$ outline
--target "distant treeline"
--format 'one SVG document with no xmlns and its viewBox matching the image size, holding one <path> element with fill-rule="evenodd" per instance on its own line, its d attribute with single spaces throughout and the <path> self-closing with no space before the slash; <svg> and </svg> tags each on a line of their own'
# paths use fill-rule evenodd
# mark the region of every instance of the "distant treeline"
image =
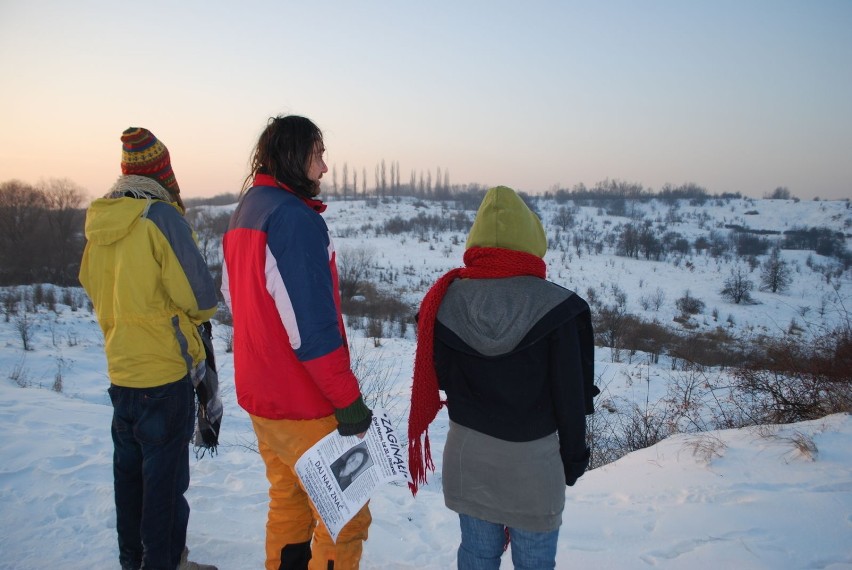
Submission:
<svg viewBox="0 0 852 570">
<path fill-rule="evenodd" d="M 624 199 L 646 201 L 654 199 L 664 201 L 688 200 L 694 204 L 699 205 L 714 199 L 728 200 L 743 198 L 740 192 L 712 194 L 705 188 L 692 182 L 677 186 L 667 184 L 657 191 L 637 183 L 614 180 L 604 180 L 589 188 L 581 183 L 570 189 L 561 188 L 549 190 L 539 195 L 525 195 L 530 201 L 537 198 L 552 199 L 561 204 L 568 201 L 606 201 L 616 199 Z M 331 199 L 386 199 L 406 196 L 428 201 L 452 201 L 476 209 L 489 187 L 478 184 L 469 184 L 420 188 L 416 185 L 400 184 L 390 188 L 393 191 L 382 194 L 342 194 L 331 191 L 326 195 Z M 193 198 L 185 200 L 186 205 L 222 205 L 237 202 L 238 194 L 227 193 L 208 198 Z M 777 198 L 776 192 L 765 198 Z"/>
<path fill-rule="evenodd" d="M 616 252 L 622 255 L 659 259 L 669 253 L 684 255 L 708 249 L 715 256 L 734 249 L 739 255 L 763 255 L 774 245 L 787 249 L 808 249 L 822 255 L 837 258 L 848 267 L 852 256 L 846 249 L 845 234 L 825 228 L 795 228 L 783 232 L 782 243 L 770 243 L 763 235 L 773 235 L 773 231 L 751 230 L 743 226 L 728 224 L 732 234 L 729 238 L 714 233 L 696 238 L 693 243 L 659 225 L 651 225 L 636 204 L 651 199 L 670 201 L 688 200 L 693 204 L 701 204 L 709 200 L 742 199 L 740 193 L 712 195 L 696 184 L 687 184 L 677 187 L 666 185 L 657 193 L 636 184 L 607 180 L 589 188 L 580 184 L 569 190 L 559 189 L 537 196 L 519 193 L 525 201 L 537 214 L 542 200 L 554 200 L 558 205 L 572 200 L 572 206 L 560 206 L 550 221 L 563 231 L 574 226 L 578 206 L 591 205 L 610 215 L 630 217 L 631 223 L 615 225 L 620 230 L 612 234 Z M 70 180 L 53 180 L 34 186 L 15 180 L 0 183 L 0 285 L 47 283 L 59 285 L 77 285 L 77 275 L 85 241 L 83 229 L 87 199 L 84 191 Z M 439 188 L 434 191 L 416 191 L 415 207 L 427 207 L 427 202 L 442 201 L 453 211 L 438 215 L 421 212 L 411 218 L 393 217 L 378 227 L 364 228 L 380 233 L 392 234 L 415 233 L 426 239 L 428 232 L 466 231 L 472 221 L 471 213 L 477 209 L 487 189 L 483 185 L 472 184 Z M 216 270 L 221 263 L 217 258 L 218 244 L 227 224 L 228 212 L 208 213 L 197 207 L 235 204 L 238 194 L 230 193 L 207 198 L 186 198 L 189 220 L 198 234 L 201 248 L 212 269 Z M 367 197 L 377 205 L 381 201 L 395 200 L 411 187 L 399 184 L 392 187 L 397 196 Z M 579 243 L 592 237 L 578 234 L 575 240 Z"/>
</svg>

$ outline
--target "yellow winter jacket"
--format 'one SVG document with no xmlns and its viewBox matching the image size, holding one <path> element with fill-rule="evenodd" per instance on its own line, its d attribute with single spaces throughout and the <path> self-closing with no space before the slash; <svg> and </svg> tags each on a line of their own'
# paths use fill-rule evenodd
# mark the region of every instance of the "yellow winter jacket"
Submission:
<svg viewBox="0 0 852 570">
<path fill-rule="evenodd" d="M 96 199 L 87 211 L 85 229 L 87 241 L 82 260 L 79 279 L 92 301 L 104 338 L 110 381 L 116 385 L 135 388 L 155 387 L 179 380 L 201 363 L 206 355 L 196 326 L 214 316 L 217 305 L 214 283 L 196 244 L 189 225 L 174 205 L 160 200 L 124 197 L 115 199 Z M 130 186 L 144 190 L 145 184 L 157 182 L 140 176 L 122 176 L 114 187 Z"/>
</svg>

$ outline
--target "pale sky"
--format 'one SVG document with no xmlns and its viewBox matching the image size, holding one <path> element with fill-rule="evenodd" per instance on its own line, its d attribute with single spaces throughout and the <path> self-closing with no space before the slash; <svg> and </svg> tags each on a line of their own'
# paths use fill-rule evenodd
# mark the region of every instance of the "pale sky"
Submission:
<svg viewBox="0 0 852 570">
<path fill-rule="evenodd" d="M 713 193 L 738 192 L 757 198 L 783 185 L 799 198 L 852 198 L 852 0 L 663 0 L 601 2 L 492 0 L 368 1 L 96 1 L 0 0 L 0 181 L 69 178 L 94 196 L 104 193 L 120 173 L 120 132 L 130 126 L 147 127 L 167 145 L 184 197 L 239 191 L 254 142 L 271 115 L 298 114 L 311 118 L 324 132 L 330 166 L 335 166 L 340 183 L 344 163 L 361 178 L 364 168 L 371 188 L 377 163 L 399 162 L 402 183 L 414 172 L 449 172 L 450 183 L 504 184 L 529 193 L 616 178 L 657 190 L 664 184 L 698 183 Z M 331 189 L 331 171 L 322 186 Z"/>
</svg>

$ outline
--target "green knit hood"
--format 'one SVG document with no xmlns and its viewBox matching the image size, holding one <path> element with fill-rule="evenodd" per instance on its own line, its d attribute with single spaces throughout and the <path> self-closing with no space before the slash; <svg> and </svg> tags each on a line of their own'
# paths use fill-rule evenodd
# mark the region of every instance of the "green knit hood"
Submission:
<svg viewBox="0 0 852 570">
<path fill-rule="evenodd" d="M 510 188 L 502 186 L 489 189 L 480 206 L 466 243 L 466 247 L 493 247 L 525 252 L 543 258 L 547 249 L 547 239 L 539 218 L 531 211 L 520 197 Z"/>
</svg>

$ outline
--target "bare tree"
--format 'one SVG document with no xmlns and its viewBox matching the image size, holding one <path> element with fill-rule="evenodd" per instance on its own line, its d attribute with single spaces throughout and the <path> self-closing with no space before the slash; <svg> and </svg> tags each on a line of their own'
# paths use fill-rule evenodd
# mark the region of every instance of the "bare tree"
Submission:
<svg viewBox="0 0 852 570">
<path fill-rule="evenodd" d="M 559 206 L 556 213 L 550 221 L 562 230 L 566 231 L 574 225 L 575 221 L 576 209 L 563 206 Z"/>
<path fill-rule="evenodd" d="M 67 179 L 51 179 L 39 187 L 45 198 L 46 206 L 45 217 L 48 223 L 49 235 L 49 243 L 45 249 L 44 256 L 50 275 L 47 276 L 50 281 L 61 284 L 70 284 L 76 282 L 77 275 L 84 245 L 83 227 L 85 215 L 82 206 L 85 200 L 85 191 L 75 183 Z"/>
<path fill-rule="evenodd" d="M 752 301 L 751 292 L 754 288 L 754 284 L 747 276 L 746 272 L 739 266 L 731 270 L 731 274 L 729 278 L 725 280 L 721 293 L 724 297 L 737 304 L 744 303 L 748 303 Z"/>
<path fill-rule="evenodd" d="M 626 224 L 623 228 L 618 237 L 616 248 L 616 252 L 620 255 L 638 259 L 640 248 L 640 232 L 636 226 L 632 224 Z"/>
<path fill-rule="evenodd" d="M 364 284 L 368 278 L 375 259 L 375 249 L 369 246 L 362 245 L 355 247 L 344 247 L 338 252 L 337 261 L 339 280 L 339 287 L 342 298 L 347 300 L 361 293 Z"/>
<path fill-rule="evenodd" d="M 32 259 L 37 255 L 35 250 L 43 245 L 43 239 L 39 239 L 40 224 L 47 208 L 47 202 L 44 193 L 30 185 L 17 180 L 12 180 L 0 184 L 0 283 L 28 283 L 33 281 Z"/>
<path fill-rule="evenodd" d="M 24 352 L 33 350 L 32 343 L 33 328 L 34 324 L 29 318 L 27 312 L 25 311 L 15 320 L 15 328 L 18 333 L 21 340 Z"/>
<path fill-rule="evenodd" d="M 611 358 L 613 362 L 620 362 L 624 341 L 625 326 L 627 319 L 626 303 L 627 299 L 625 292 L 616 285 L 612 283 L 611 292 L 614 302 L 610 305 L 602 305 L 593 312 L 595 321 L 594 326 L 595 334 L 603 345 L 611 347 Z"/>
<path fill-rule="evenodd" d="M 792 276 L 790 268 L 785 261 L 780 258 L 780 249 L 776 247 L 771 252 L 769 258 L 763 263 L 760 279 L 761 290 L 768 291 L 773 293 L 785 291 L 792 282 Z"/>
<path fill-rule="evenodd" d="M 782 186 L 780 186 L 775 188 L 771 194 L 765 196 L 765 198 L 770 199 L 783 199 L 787 200 L 792 198 L 789 188 Z"/>
<path fill-rule="evenodd" d="M 187 213 L 187 219 L 195 232 L 197 238 L 199 249 L 207 265 L 217 276 L 221 278 L 222 257 L 221 244 L 222 238 L 229 224 L 230 216 L 229 212 L 212 212 L 208 209 L 194 208 Z"/>
<path fill-rule="evenodd" d="M 367 194 L 367 176 L 366 169 L 364 166 L 362 169 L 362 189 L 363 197 L 366 198 Z"/>
<path fill-rule="evenodd" d="M 684 315 L 693 315 L 702 313 L 705 307 L 705 303 L 699 299 L 691 295 L 690 291 L 687 289 L 682 297 L 675 301 L 676 308 Z"/>
<path fill-rule="evenodd" d="M 16 288 L 5 288 L 0 295 L 0 301 L 2 301 L 2 309 L 4 316 L 4 321 L 8 323 L 12 315 L 18 315 L 18 305 L 21 300 L 21 296 Z"/>
</svg>

